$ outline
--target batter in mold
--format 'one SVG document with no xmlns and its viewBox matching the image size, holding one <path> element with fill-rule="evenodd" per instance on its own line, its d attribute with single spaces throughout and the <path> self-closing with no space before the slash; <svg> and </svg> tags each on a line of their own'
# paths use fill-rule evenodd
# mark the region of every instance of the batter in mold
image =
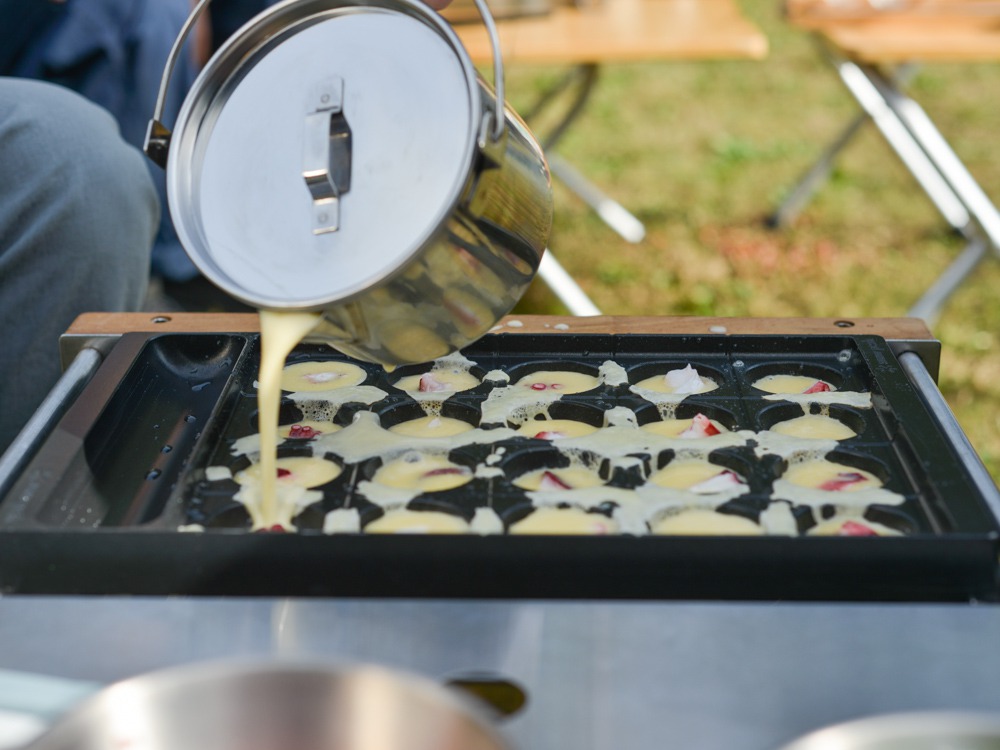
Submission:
<svg viewBox="0 0 1000 750">
<path fill-rule="evenodd" d="M 316 392 L 356 386 L 364 382 L 367 376 L 365 370 L 358 366 L 347 362 L 330 360 L 331 361 L 308 361 L 287 365 L 283 370 L 281 377 L 281 390 L 292 392 Z"/>
<path fill-rule="evenodd" d="M 364 528 L 364 533 L 371 534 L 465 534 L 471 531 L 470 526 L 462 517 L 453 514 L 435 511 L 420 511 L 405 509 L 389 510 L 382 516 L 367 524 Z"/>
<path fill-rule="evenodd" d="M 783 475 L 784 479 L 794 485 L 834 492 L 854 492 L 882 486 L 882 481 L 872 473 L 856 468 L 824 459 L 814 459 L 791 464 Z"/>
<path fill-rule="evenodd" d="M 701 459 L 682 458 L 673 460 L 665 466 L 649 476 L 648 482 L 663 487 L 688 491 L 697 494 L 715 494 L 745 485 L 744 479 L 733 471 Z"/>
<path fill-rule="evenodd" d="M 404 490 L 410 490 L 417 494 L 427 492 L 437 492 L 456 488 L 465 485 L 473 479 L 473 473 L 469 468 L 455 464 L 444 456 L 428 455 L 416 452 L 408 452 L 397 458 L 386 463 L 375 472 L 372 481 L 379 484 Z"/>
<path fill-rule="evenodd" d="M 389 427 L 389 431 L 395 434 L 409 437 L 433 439 L 450 437 L 473 430 L 474 426 L 462 420 L 441 416 L 428 415 L 420 418 L 399 423 Z"/>
<path fill-rule="evenodd" d="M 694 417 L 687 419 L 664 419 L 643 424 L 641 428 L 647 432 L 666 437 L 688 439 L 697 439 L 714 436 L 728 431 L 726 427 L 698 412 Z"/>
<path fill-rule="evenodd" d="M 799 417 L 777 423 L 770 428 L 771 431 L 782 435 L 809 440 L 845 440 L 855 437 L 857 433 L 843 422 L 829 416 L 821 414 L 806 414 Z"/>
<path fill-rule="evenodd" d="M 619 526 L 614 520 L 600 513 L 590 513 L 577 508 L 542 507 L 536 509 L 524 518 L 510 526 L 508 533 L 518 535 L 603 535 L 619 533 Z"/>
<path fill-rule="evenodd" d="M 432 370 L 425 373 L 403 377 L 395 383 L 396 387 L 411 394 L 428 395 L 434 394 L 438 397 L 445 397 L 451 394 L 472 389 L 479 385 L 480 381 L 467 370 L 455 369 L 451 370 Z"/>
<path fill-rule="evenodd" d="M 811 394 L 834 391 L 835 387 L 827 381 L 804 375 L 776 374 L 763 377 L 753 383 L 753 387 L 764 392 L 775 394 Z"/>
<path fill-rule="evenodd" d="M 600 382 L 599 378 L 593 375 L 572 371 L 553 371 L 541 370 L 529 374 L 518 380 L 513 387 L 520 389 L 528 389 L 535 392 L 551 392 L 561 395 L 579 393 L 591 390 L 597 387 Z"/>
<path fill-rule="evenodd" d="M 576 420 L 562 419 L 547 419 L 545 420 L 529 420 L 523 423 L 517 430 L 517 434 L 543 440 L 555 440 L 567 438 L 574 438 L 592 434 L 597 432 L 598 428 L 590 424 Z"/>
<path fill-rule="evenodd" d="M 692 394 L 709 392 L 718 388 L 717 383 L 710 378 L 700 375 L 697 370 L 689 364 L 685 367 L 668 371 L 664 374 L 647 378 L 635 384 L 637 388 L 664 393 L 677 394 Z"/>
<path fill-rule="evenodd" d="M 650 524 L 650 532 L 657 535 L 696 535 L 713 536 L 736 535 L 761 535 L 765 532 L 758 524 L 744 517 L 705 509 L 686 509 L 679 512 L 669 514 Z"/>
<path fill-rule="evenodd" d="M 520 488 L 531 491 L 583 489 L 601 486 L 604 482 L 597 473 L 582 466 L 567 466 L 569 467 L 540 469 L 522 475 L 513 480 L 512 484 Z"/>
<path fill-rule="evenodd" d="M 881 524 L 875 523 L 858 515 L 856 516 L 836 516 L 830 519 L 822 521 L 807 531 L 807 535 L 815 536 L 877 537 L 882 536 L 900 536 L 901 532 Z"/>
<path fill-rule="evenodd" d="M 235 474 L 233 478 L 241 487 L 234 498 L 243 504 L 251 518 L 254 529 L 294 529 L 291 519 L 307 506 L 321 499 L 323 494 L 311 489 L 324 485 L 338 477 L 343 469 L 337 464 L 318 457 L 288 457 L 276 459 L 273 494 L 265 503 L 263 464 L 258 462 Z"/>
</svg>

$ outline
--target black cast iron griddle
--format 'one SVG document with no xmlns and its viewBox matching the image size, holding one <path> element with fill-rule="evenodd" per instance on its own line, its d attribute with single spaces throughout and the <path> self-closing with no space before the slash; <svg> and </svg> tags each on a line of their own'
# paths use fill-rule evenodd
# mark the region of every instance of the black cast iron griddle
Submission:
<svg viewBox="0 0 1000 750">
<path fill-rule="evenodd" d="M 516 376 L 535 368 L 592 371 L 609 358 L 628 370 L 631 381 L 690 363 L 720 381 L 720 389 L 687 397 L 677 416 L 706 413 L 732 429 L 763 430 L 801 407 L 766 400 L 750 383 L 768 373 L 801 373 L 833 381 L 839 390 L 871 392 L 873 409 L 831 407 L 831 414 L 855 428 L 856 437 L 840 442 L 836 458 L 876 472 L 888 489 L 905 497 L 901 505 L 868 507 L 865 517 L 902 532 L 900 537 L 767 537 L 329 535 L 321 531 L 326 513 L 351 503 L 367 521 L 383 512 L 353 490 L 376 466 L 350 466 L 323 490 L 323 499 L 296 518 L 296 534 L 250 533 L 246 511 L 232 499 L 234 483 L 205 479 L 207 465 L 243 466 L 229 452 L 233 440 L 255 431 L 258 337 L 254 334 L 126 334 L 0 504 L 0 587 L 4 592 L 76 594 L 716 599 L 958 601 L 997 599 L 998 524 L 959 456 L 883 339 L 873 336 L 722 336 L 561 334 L 488 336 L 463 353 L 483 372 L 499 369 Z M 526 495 L 501 477 L 414 499 L 411 507 L 470 515 L 487 503 L 507 525 L 526 514 Z M 749 488 L 720 510 L 754 519 L 774 501 L 772 483 L 783 472 L 783 460 L 740 447 L 720 449 L 711 460 L 741 468 Z M 646 420 L 651 406 L 624 386 L 607 386 L 564 397 L 552 415 L 593 421 L 609 408 L 624 405 Z M 335 420 L 348 425 L 356 412 L 371 409 L 386 421 L 422 413 L 411 397 L 396 388 L 381 367 L 358 363 L 388 396 L 372 405 L 346 404 Z M 503 455 L 512 466 L 543 462 L 553 446 L 533 438 L 506 439 Z M 450 397 L 443 413 L 474 420 L 493 383 Z M 794 508 L 803 533 L 833 509 Z M 328 348 L 303 345 L 289 359 L 343 358 Z M 456 461 L 482 461 L 492 447 L 464 449 Z M 609 484 L 627 487 L 643 478 L 623 471 L 608 477 Z M 283 422 L 296 420 L 295 405 L 283 405 Z M 285 444 L 278 455 L 303 451 L 302 445 Z M 202 525 L 202 533 L 180 532 L 181 525 Z M 664 457 L 649 456 L 644 465 L 657 467 Z"/>
</svg>

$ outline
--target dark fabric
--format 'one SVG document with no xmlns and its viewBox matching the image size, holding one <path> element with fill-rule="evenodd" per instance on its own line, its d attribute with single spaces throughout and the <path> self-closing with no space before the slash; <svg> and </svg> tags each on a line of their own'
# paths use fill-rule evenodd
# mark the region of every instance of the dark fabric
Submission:
<svg viewBox="0 0 1000 750">
<path fill-rule="evenodd" d="M 15 64 L 24 54 L 27 48 L 36 40 L 43 38 L 64 15 L 66 11 L 66 5 L 48 0 L 0 0 L 0 75 L 10 75 Z"/>
<path fill-rule="evenodd" d="M 13 67 L 13 75 L 47 81 L 72 89 L 109 111 L 116 119 L 126 142 L 141 148 L 169 51 L 189 13 L 191 0 L 68 0 L 59 19 L 25 46 Z M 148 162 L 164 211 L 153 254 L 153 271 L 178 282 L 198 275 L 181 246 L 166 210 L 165 182 L 162 169 Z M 198 72 L 189 49 L 181 54 L 175 68 L 164 114 L 165 123 L 170 127 Z M 48 4 L 48 0 L 0 0 L 0 10 L 11 4 Z M 9 19 L 0 15 L 0 25 L 9 28 Z"/>
<path fill-rule="evenodd" d="M 82 312 L 136 310 L 141 306 L 148 277 L 149 251 L 159 217 L 158 201 L 141 154 L 122 140 L 110 114 L 64 88 L 34 81 L 0 78 L 0 342 L 0 372 L 0 453 L 41 402 L 60 374 L 58 338 Z"/>
</svg>

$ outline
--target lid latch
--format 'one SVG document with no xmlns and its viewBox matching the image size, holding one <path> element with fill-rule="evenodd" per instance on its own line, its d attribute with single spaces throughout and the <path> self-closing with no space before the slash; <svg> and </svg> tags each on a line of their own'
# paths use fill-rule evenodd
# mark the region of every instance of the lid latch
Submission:
<svg viewBox="0 0 1000 750">
<path fill-rule="evenodd" d="M 343 96 L 344 84 L 342 78 L 335 76 L 323 81 L 314 88 L 305 122 L 303 177 L 312 198 L 312 232 L 317 235 L 338 231 L 340 224 L 339 198 L 350 190 L 352 152 L 352 133 L 343 111 Z"/>
</svg>

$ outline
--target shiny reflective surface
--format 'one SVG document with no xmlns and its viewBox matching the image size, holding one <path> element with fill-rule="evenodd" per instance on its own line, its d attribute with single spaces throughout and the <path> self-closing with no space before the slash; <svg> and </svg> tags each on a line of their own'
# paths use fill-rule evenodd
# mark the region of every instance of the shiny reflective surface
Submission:
<svg viewBox="0 0 1000 750">
<path fill-rule="evenodd" d="M 527 750 L 611 750 L 674 747 L 689 750 L 773 750 L 821 727 L 873 714 L 927 710 L 1000 711 L 1000 607 L 993 605 L 863 605 L 759 603 L 603 602 L 150 598 L 0 596 L 0 668 L 107 682 L 169 666 L 225 657 L 256 656 L 372 663 L 423 675 L 439 682 L 483 672 L 510 678 L 529 695 L 525 708 L 499 726 L 513 746 Z"/>
<path fill-rule="evenodd" d="M 820 730 L 790 744 L 781 750 L 997 750 L 1000 746 L 1000 712 L 992 714 L 930 711 L 877 716 L 850 722 Z"/>
<path fill-rule="evenodd" d="M 262 662 L 220 663 L 191 666 L 145 675 L 110 686 L 62 718 L 52 729 L 30 745 L 30 750 L 178 750 L 183 747 L 204 750 L 481 750 L 503 750 L 506 746 L 477 708 L 429 680 L 370 666 L 334 669 L 300 664 Z"/>
</svg>

